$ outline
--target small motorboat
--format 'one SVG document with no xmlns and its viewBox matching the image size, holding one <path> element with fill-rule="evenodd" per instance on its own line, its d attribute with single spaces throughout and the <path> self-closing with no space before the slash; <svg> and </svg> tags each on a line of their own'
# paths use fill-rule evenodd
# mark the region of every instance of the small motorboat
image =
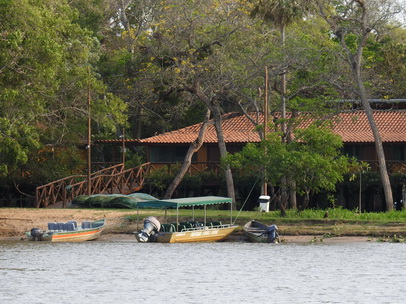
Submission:
<svg viewBox="0 0 406 304">
<path fill-rule="evenodd" d="M 69 221 L 66 223 L 48 223 L 48 229 L 45 231 L 39 228 L 33 228 L 28 232 L 24 233 L 29 241 L 40 241 L 63 242 L 78 242 L 94 240 L 100 236 L 105 225 L 105 219 L 95 221 L 83 221 L 79 226 L 76 221 Z"/>
<path fill-rule="evenodd" d="M 149 242 L 168 243 L 204 242 L 212 242 L 224 240 L 238 227 L 230 220 L 230 224 L 224 224 L 220 222 L 207 222 L 205 217 L 203 221 L 199 222 L 193 219 L 187 222 L 179 222 L 178 217 L 179 208 L 184 207 L 188 207 L 203 206 L 206 211 L 206 206 L 217 204 L 230 204 L 232 218 L 232 211 L 231 207 L 232 199 L 227 197 L 208 196 L 204 197 L 196 197 L 149 201 L 137 203 L 137 208 L 177 209 L 177 221 L 173 223 L 160 223 L 156 217 L 151 216 L 147 217 L 144 221 L 143 229 L 134 233 L 138 242 L 143 243 Z"/>
<path fill-rule="evenodd" d="M 270 225 L 266 225 L 262 223 L 255 220 L 248 221 L 243 227 L 244 234 L 245 234 L 249 241 L 253 242 L 262 243 L 279 243 L 279 236 L 277 231 L 278 229 L 275 224 Z"/>
</svg>

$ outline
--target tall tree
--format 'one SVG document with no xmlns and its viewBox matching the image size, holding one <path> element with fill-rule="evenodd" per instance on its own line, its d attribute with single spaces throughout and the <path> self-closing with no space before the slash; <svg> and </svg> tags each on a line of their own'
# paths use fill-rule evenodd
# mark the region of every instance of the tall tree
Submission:
<svg viewBox="0 0 406 304">
<path fill-rule="evenodd" d="M 156 19 L 153 27 L 143 33 L 135 41 L 135 51 L 132 62 L 128 62 L 133 77 L 129 77 L 126 86 L 134 89 L 135 102 L 141 103 L 144 109 L 156 117 L 165 122 L 165 127 L 169 128 L 168 120 L 172 117 L 180 117 L 186 113 L 194 114 L 195 110 L 210 109 L 215 121 L 219 144 L 219 149 L 222 156 L 227 153 L 224 137 L 221 128 L 221 116 L 225 111 L 229 111 L 230 101 L 230 90 L 233 86 L 229 81 L 227 73 L 231 70 L 229 64 L 225 59 L 227 55 L 236 50 L 231 45 L 235 40 L 234 36 L 242 26 L 241 24 L 243 13 L 236 9 L 236 3 L 215 0 L 205 1 L 191 1 L 183 2 L 168 0 L 162 8 L 162 12 Z M 232 179 L 231 170 L 226 170 L 228 194 L 234 198 L 234 190 Z M 238 67 L 238 61 L 234 61 L 234 67 Z M 157 118 L 153 121 L 157 126 Z M 165 116 L 159 114 L 164 112 Z"/>
<path fill-rule="evenodd" d="M 282 63 L 283 67 L 281 73 L 280 86 L 278 90 L 281 97 L 281 118 L 282 120 L 281 125 L 283 137 L 282 136 L 283 141 L 289 141 L 291 138 L 290 131 L 288 131 L 286 123 L 286 103 L 287 83 L 286 79 L 288 71 L 286 63 L 287 59 L 285 55 L 285 31 L 287 26 L 300 19 L 309 11 L 310 7 L 311 1 L 307 0 L 297 0 L 293 1 L 279 0 L 260 0 L 255 2 L 254 0 L 255 6 L 252 12 L 254 16 L 259 15 L 267 22 L 271 23 L 278 28 L 279 28 L 281 40 L 280 45 L 283 54 Z M 284 188 L 283 192 L 283 200 L 287 200 L 289 198 L 293 208 L 296 208 L 296 194 L 293 192 L 288 196 Z M 264 115 L 268 115 L 268 113 L 264 113 Z M 283 202 L 280 206 L 284 206 Z"/>
<path fill-rule="evenodd" d="M 284 55 L 286 35 L 285 36 L 286 27 L 296 21 L 304 17 L 311 9 L 312 0 L 296 0 L 292 1 L 282 0 L 259 0 L 254 2 L 255 4 L 252 14 L 254 16 L 259 15 L 267 22 L 269 22 L 276 26 L 280 31 L 280 35 L 281 39 L 280 46 Z M 285 67 L 282 69 L 280 87 L 281 103 L 282 132 L 285 140 L 287 136 L 286 123 L 284 120 L 286 120 L 286 75 L 288 72 L 286 66 L 286 56 L 282 63 Z"/>
<path fill-rule="evenodd" d="M 329 1 L 317 0 L 320 13 L 329 24 L 334 34 L 339 40 L 346 56 L 347 61 L 351 69 L 354 81 L 357 89 L 357 93 L 368 119 L 374 138 L 379 167 L 380 174 L 383 185 L 386 205 L 386 210 L 389 211 L 393 209 L 393 198 L 391 186 L 386 164 L 384 151 L 380 134 L 374 118 L 373 111 L 368 101 L 369 95 L 364 83 L 363 58 L 363 53 L 369 37 L 374 30 L 378 30 L 382 23 L 386 22 L 398 11 L 400 11 L 400 6 L 394 1 L 379 0 L 373 1 L 356 0 L 350 1 L 345 0 L 339 1 L 333 5 Z"/>
<path fill-rule="evenodd" d="M 111 132 L 116 120 L 124 121 L 122 112 L 125 106 L 120 100 L 109 94 L 92 67 L 97 63 L 99 52 L 99 42 L 77 23 L 78 12 L 69 5 L 69 1 L 43 0 L 34 1 L 22 0 L 17 2 L 3 0 L 0 4 L 0 71 L 0 139 L 1 145 L 0 160 L 1 174 L 6 175 L 29 160 L 28 155 L 44 145 L 68 145 L 80 142 L 85 136 L 87 113 L 87 89 L 91 87 L 93 94 L 93 118 L 100 128 Z"/>
</svg>

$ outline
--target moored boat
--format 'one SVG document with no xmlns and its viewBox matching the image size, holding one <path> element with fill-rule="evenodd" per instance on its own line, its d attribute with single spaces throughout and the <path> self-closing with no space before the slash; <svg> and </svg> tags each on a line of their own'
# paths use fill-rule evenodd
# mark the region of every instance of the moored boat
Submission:
<svg viewBox="0 0 406 304">
<path fill-rule="evenodd" d="M 262 223 L 255 220 L 251 220 L 244 225 L 243 228 L 244 233 L 248 240 L 252 242 L 265 243 L 279 243 L 279 236 L 277 231 L 278 229 L 275 224 L 270 225 L 266 225 Z"/>
<path fill-rule="evenodd" d="M 83 221 L 79 226 L 76 221 L 69 221 L 66 223 L 48 223 L 48 229 L 45 231 L 39 228 L 33 228 L 28 232 L 26 232 L 26 236 L 29 241 L 40 241 L 63 242 L 78 242 L 89 241 L 97 239 L 101 234 L 106 222 L 105 219 L 95 221 Z"/>
<path fill-rule="evenodd" d="M 173 209 L 177 209 L 177 219 L 176 223 L 167 223 L 161 224 L 156 217 L 150 216 L 145 219 L 143 229 L 134 234 L 138 242 L 178 243 L 195 242 L 212 242 L 224 240 L 238 227 L 232 224 L 232 214 L 230 224 L 224 224 L 220 222 L 207 222 L 205 217 L 203 221 L 197 221 L 193 220 L 186 222 L 179 222 L 178 211 L 180 207 L 187 207 L 204 206 L 205 210 L 207 205 L 222 204 L 226 203 L 231 205 L 232 198 L 212 196 L 205 197 L 197 197 L 150 201 L 137 203 L 138 208 L 150 208 Z"/>
</svg>

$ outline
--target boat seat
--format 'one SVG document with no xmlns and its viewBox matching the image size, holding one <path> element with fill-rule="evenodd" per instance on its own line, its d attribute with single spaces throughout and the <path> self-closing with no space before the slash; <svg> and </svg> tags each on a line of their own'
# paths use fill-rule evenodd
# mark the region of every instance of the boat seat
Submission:
<svg viewBox="0 0 406 304">
<path fill-rule="evenodd" d="M 179 232 L 183 231 L 181 230 L 186 230 L 187 229 L 186 225 L 179 224 L 178 229 Z"/>
<path fill-rule="evenodd" d="M 76 230 L 75 227 L 74 223 L 70 222 L 69 222 L 65 224 L 66 226 L 66 231 L 74 231 Z"/>
<path fill-rule="evenodd" d="M 73 220 L 67 222 L 69 225 L 69 223 L 73 223 L 74 224 L 74 228 L 77 229 L 77 222 Z"/>
<path fill-rule="evenodd" d="M 178 227 L 179 228 L 177 224 L 177 223 L 174 222 L 169 224 L 173 226 L 172 227 L 171 229 L 173 229 L 169 232 L 174 232 L 178 231 Z"/>
<path fill-rule="evenodd" d="M 176 224 L 170 224 L 169 232 L 176 232 L 177 231 L 176 228 Z"/>
<path fill-rule="evenodd" d="M 65 223 L 57 223 L 57 229 L 55 230 L 61 231 L 65 231 L 66 229 Z"/>
<path fill-rule="evenodd" d="M 91 227 L 91 222 L 89 221 L 86 221 L 82 222 L 82 228 L 85 229 L 90 229 Z"/>
<path fill-rule="evenodd" d="M 210 223 L 212 224 L 210 225 L 215 226 L 222 226 L 222 222 L 220 221 L 215 221 Z"/>
<path fill-rule="evenodd" d="M 180 222 L 180 225 L 183 225 L 187 228 L 193 228 L 193 226 L 194 228 L 193 223 L 189 222 Z"/>
<path fill-rule="evenodd" d="M 192 222 L 193 226 L 193 228 L 194 228 L 198 229 L 203 227 L 204 225 L 204 223 L 202 222 L 195 221 L 197 222 Z"/>
<path fill-rule="evenodd" d="M 53 231 L 58 230 L 58 228 L 57 223 L 48 223 L 48 230 Z"/>
<path fill-rule="evenodd" d="M 165 232 L 171 232 L 171 229 L 173 225 L 171 224 L 161 224 L 161 226 L 160 231 Z M 174 227 L 173 228 L 174 230 Z"/>
</svg>

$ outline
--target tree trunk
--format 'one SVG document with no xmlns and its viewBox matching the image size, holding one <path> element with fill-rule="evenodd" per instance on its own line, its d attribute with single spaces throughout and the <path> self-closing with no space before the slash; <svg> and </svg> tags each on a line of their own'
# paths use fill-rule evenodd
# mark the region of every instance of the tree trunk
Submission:
<svg viewBox="0 0 406 304">
<path fill-rule="evenodd" d="M 219 109 L 215 105 L 214 110 L 214 118 L 217 136 L 218 140 L 218 144 L 220 152 L 220 156 L 222 157 L 226 156 L 227 152 L 226 146 L 222 130 L 222 124 L 221 115 Z M 235 193 L 232 173 L 231 168 L 227 165 L 225 169 L 225 173 L 227 190 L 228 196 L 233 199 L 232 208 L 234 211 L 236 208 Z"/>
<path fill-rule="evenodd" d="M 373 115 L 373 111 L 368 100 L 366 91 L 363 83 L 361 71 L 361 66 L 363 50 L 370 32 L 372 30 L 368 27 L 367 20 L 367 15 L 366 8 L 363 2 L 359 1 L 359 4 L 362 9 L 362 15 L 361 19 L 362 29 L 361 39 L 356 54 L 352 55 L 345 41 L 345 35 L 341 35 L 341 42 L 344 48 L 347 52 L 349 63 L 351 65 L 355 81 L 358 88 L 358 93 L 362 104 L 370 125 L 374 138 L 380 173 L 385 196 L 386 210 L 389 211 L 393 209 L 393 198 L 391 186 L 386 164 L 385 156 L 382 143 L 381 137 Z"/>
<path fill-rule="evenodd" d="M 194 153 L 198 151 L 202 145 L 204 141 L 204 137 L 208 124 L 210 117 L 210 110 L 208 109 L 206 113 L 205 119 L 200 129 L 198 137 L 190 146 L 184 160 L 182 165 L 178 173 L 167 189 L 163 199 L 167 199 L 171 198 L 174 192 L 183 178 L 187 171 L 190 166 L 192 158 Z"/>
<path fill-rule="evenodd" d="M 296 184 L 294 180 L 289 178 L 289 189 L 290 187 L 289 194 L 289 207 L 292 209 L 297 209 L 297 201 Z"/>
<path fill-rule="evenodd" d="M 386 210 L 389 211 L 393 209 L 393 196 L 389 177 L 387 169 L 384 151 L 380 134 L 373 115 L 373 111 L 367 99 L 365 89 L 360 75 L 355 70 L 355 75 L 360 95 L 360 98 L 370 125 L 374 138 L 379 167 L 379 170 L 383 185 L 384 192 L 386 205 Z"/>
<path fill-rule="evenodd" d="M 372 109 L 368 101 L 367 94 L 363 83 L 361 70 L 363 50 L 366 44 L 369 34 L 373 28 L 368 25 L 368 9 L 363 0 L 357 0 L 353 1 L 358 5 L 360 12 L 358 19 L 348 19 L 337 16 L 332 16 L 325 11 L 323 5 L 323 1 L 317 1 L 320 11 L 321 16 L 326 20 L 339 38 L 343 49 L 346 53 L 348 62 L 351 68 L 356 85 L 358 90 L 358 94 L 369 122 L 374 138 L 377 156 L 379 165 L 379 169 L 384 191 L 386 204 L 386 210 L 389 211 L 393 209 L 393 197 L 389 177 L 387 170 L 384 152 L 381 137 L 374 118 Z M 345 39 L 348 31 L 347 26 L 351 26 L 351 23 L 357 25 L 349 30 L 354 30 L 359 33 L 357 41 L 359 43 L 355 53 L 352 52 Z M 341 22 L 347 22 L 338 25 L 337 20 Z M 357 12 L 355 7 L 351 7 Z"/>
<path fill-rule="evenodd" d="M 281 216 L 284 217 L 286 216 L 286 211 L 289 197 L 288 192 L 287 181 L 287 177 L 285 176 L 286 177 L 282 177 L 281 182 L 280 193 L 281 191 L 280 202 L 280 206 Z"/>
<path fill-rule="evenodd" d="M 206 95 L 200 90 L 198 82 L 196 82 L 192 88 L 186 87 L 185 89 L 195 95 L 202 101 L 206 104 L 206 106 L 213 114 L 218 141 L 219 150 L 220 152 L 220 156 L 223 157 L 226 155 L 227 151 L 223 134 L 222 129 L 221 115 L 219 105 L 217 105 Z M 236 208 L 235 192 L 232 173 L 230 167 L 227 165 L 225 169 L 225 176 L 226 180 L 227 192 L 228 196 L 232 199 L 232 209 L 235 210 Z"/>
</svg>

